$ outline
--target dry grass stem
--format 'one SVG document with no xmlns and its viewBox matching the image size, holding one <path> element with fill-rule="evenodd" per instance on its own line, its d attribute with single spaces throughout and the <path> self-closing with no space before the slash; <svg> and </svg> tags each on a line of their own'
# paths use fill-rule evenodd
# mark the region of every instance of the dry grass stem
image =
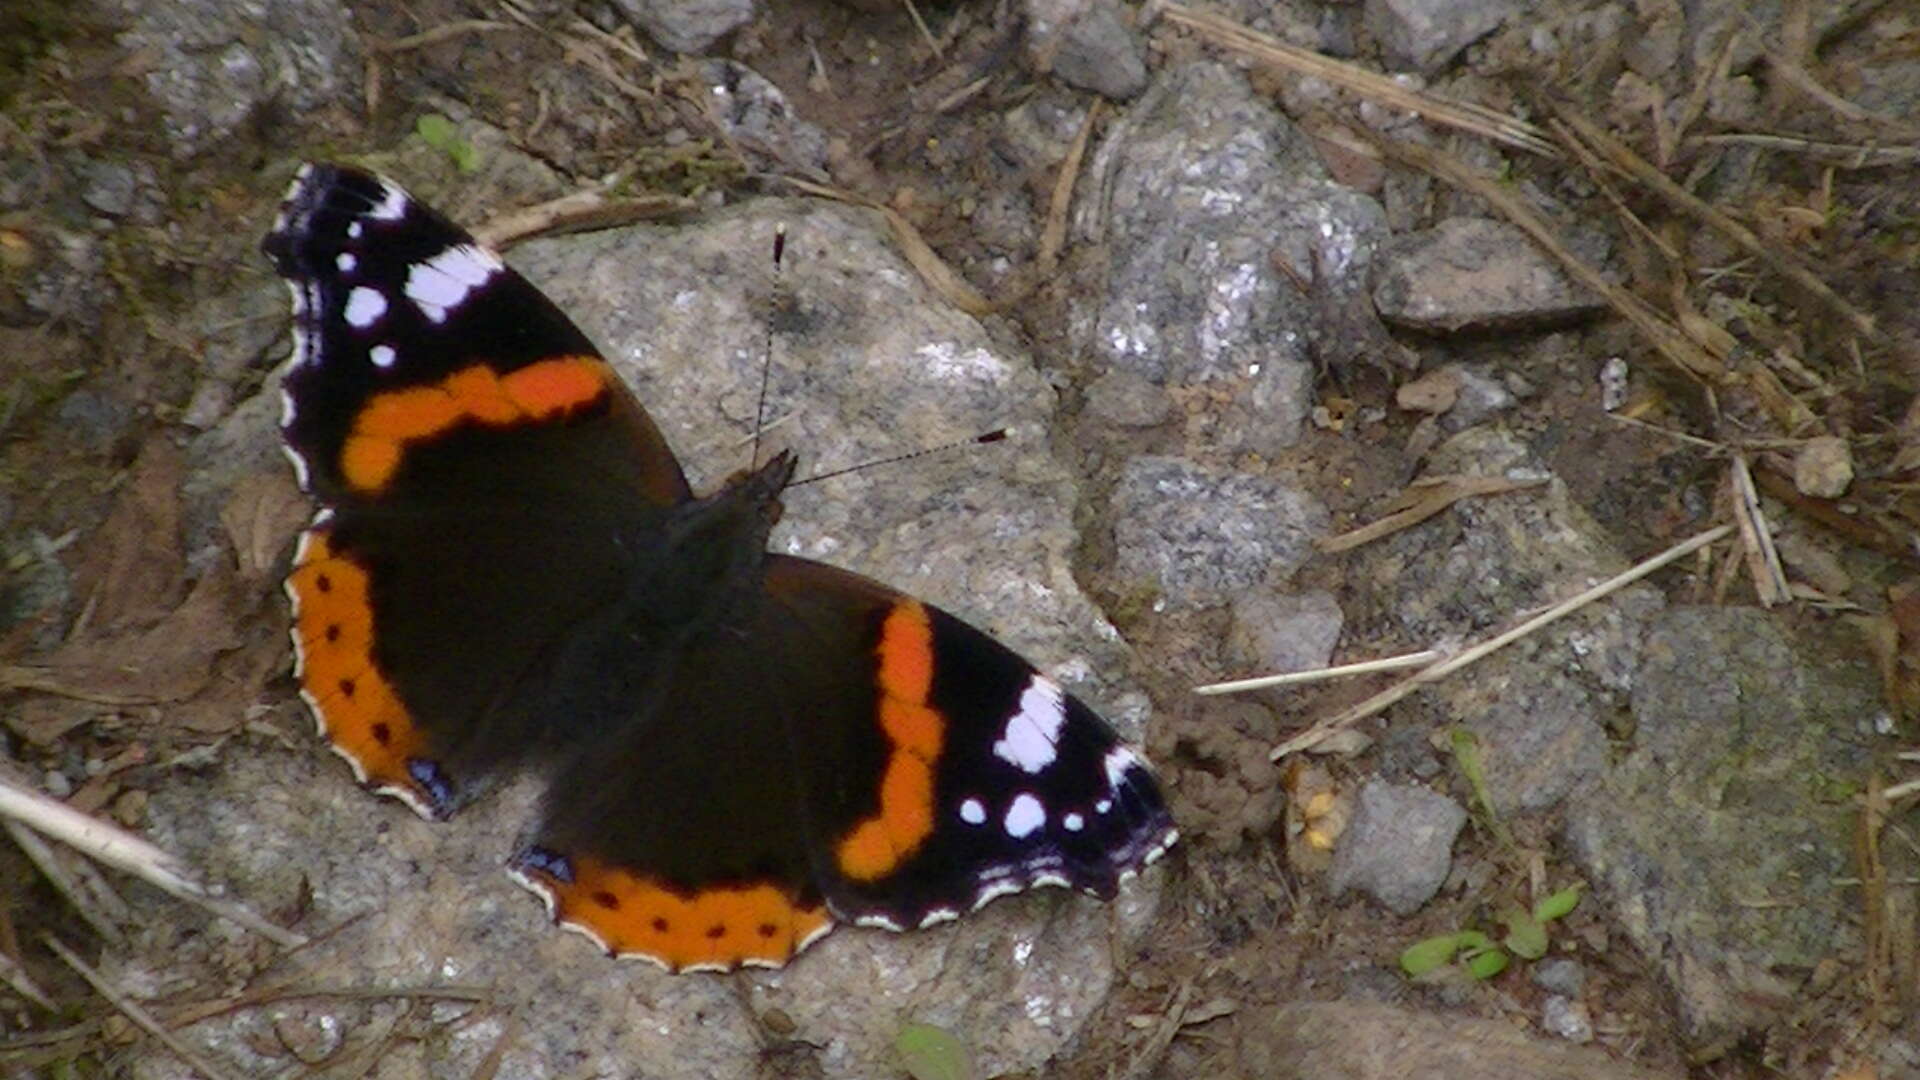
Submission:
<svg viewBox="0 0 1920 1080">
<path fill-rule="evenodd" d="M 1690 137 L 1686 142 L 1704 145 L 1743 145 L 1805 156 L 1848 170 L 1920 164 L 1920 146 L 1885 146 L 1822 142 L 1791 136 L 1754 133 L 1727 133 Z"/>
<path fill-rule="evenodd" d="M 204 886 L 192 880 L 180 862 L 170 854 L 118 826 L 87 815 L 0 776 L 0 817 L 7 817 L 10 828 L 16 824 L 28 826 L 100 862 L 133 875 L 178 898 L 194 904 L 286 947 L 296 947 L 306 942 L 305 937 L 271 924 L 242 906 L 210 896 Z M 109 930 L 107 936 L 117 939 L 117 931 Z"/>
<path fill-rule="evenodd" d="M 1872 335 L 1875 325 L 1873 319 L 1852 306 L 1778 245 L 1769 245 L 1751 231 L 1680 186 L 1617 139 L 1567 105 L 1556 103 L 1557 129 L 1568 144 L 1577 142 L 1591 149 L 1622 174 L 1647 186 L 1675 207 L 1717 231 L 1845 319 L 1861 335 Z"/>
<path fill-rule="evenodd" d="M 1505 631 L 1432 666 L 1341 713 L 1317 723 L 1276 747 L 1269 756 L 1275 762 L 1291 754 L 1311 748 L 1335 733 L 1402 700 L 1421 687 L 1437 681 L 1550 624 L 1649 575 L 1660 568 L 1732 533 L 1735 526 L 1721 525 L 1701 533 Z"/>
<path fill-rule="evenodd" d="M 1055 268 L 1064 246 L 1069 224 L 1073 193 L 1083 166 L 1085 152 L 1102 110 L 1102 102 L 1097 99 L 1089 109 L 1061 165 L 1051 193 L 1049 207 L 1037 254 L 1037 261 L 1042 274 L 1050 274 Z"/>
<path fill-rule="evenodd" d="M 920 35 L 933 53 L 936 60 L 944 63 L 944 51 L 924 20 L 914 0 L 900 0 Z"/>
<path fill-rule="evenodd" d="M 365 40 L 370 50 L 390 55 L 436 44 L 464 35 L 490 33 L 515 29 L 504 23 L 482 19 L 465 19 L 444 24 L 422 32 L 395 39 L 384 39 L 368 36 Z"/>
<path fill-rule="evenodd" d="M 1277 686 L 1317 682 L 1419 666 L 1440 659 L 1444 654 L 1436 650 L 1424 650 L 1419 652 L 1304 671 L 1263 676 L 1203 685 L 1194 688 L 1195 693 L 1208 696 L 1252 691 Z"/>
<path fill-rule="evenodd" d="M 678 196 L 663 194 L 627 198 L 610 196 L 605 186 L 595 186 L 528 207 L 496 215 L 472 233 L 483 244 L 496 250 L 504 250 L 516 243 L 544 234 L 590 231 L 674 217 L 690 213 L 698 207 L 693 200 Z"/>
<path fill-rule="evenodd" d="M 1524 120 L 1475 103 L 1455 101 L 1430 92 L 1409 89 L 1387 76 L 1298 47 L 1245 27 L 1224 17 L 1176 3 L 1149 4 L 1142 17 L 1142 26 L 1157 16 L 1192 30 L 1213 43 L 1274 66 L 1321 79 L 1388 108 L 1408 111 L 1429 121 L 1487 138 L 1545 157 L 1558 157 L 1558 150 L 1539 128 Z"/>
<path fill-rule="evenodd" d="M 1733 515 L 1739 530 L 1741 545 L 1759 602 L 1764 607 L 1771 607 L 1790 599 L 1791 592 L 1745 456 L 1737 454 L 1731 459 L 1731 489 L 1733 493 Z"/>
<path fill-rule="evenodd" d="M 58 1011 L 56 1004 L 39 987 L 23 967 L 10 956 L 0 951 L 0 980 L 21 997 L 50 1012 Z"/>
<path fill-rule="evenodd" d="M 1324 553 L 1338 553 L 1360 546 L 1412 526 L 1433 516 L 1464 498 L 1500 494 L 1537 487 L 1547 482 L 1544 478 L 1515 480 L 1504 477 L 1471 477 L 1449 476 L 1418 481 L 1400 494 L 1394 502 L 1399 509 L 1374 522 L 1338 536 L 1317 541 L 1316 546 Z"/>
<path fill-rule="evenodd" d="M 1609 281 L 1561 242 L 1549 223 L 1508 186 L 1486 176 L 1451 155 L 1412 143 L 1389 142 L 1380 144 L 1392 156 L 1483 198 L 1495 209 L 1526 232 L 1564 267 L 1569 274 L 1598 294 L 1635 327 L 1654 349 L 1688 374 L 1711 383 L 1723 380 L 1727 374 L 1724 365 L 1682 332 L 1680 328 L 1633 293 Z"/>
<path fill-rule="evenodd" d="M 979 316 L 998 311 L 998 306 L 977 291 L 939 256 L 910 221 L 891 207 L 875 203 L 844 189 L 791 176 L 781 178 L 804 193 L 864 207 L 880 213 L 886 220 L 903 255 L 925 282 L 951 304 L 972 315 Z"/>
<path fill-rule="evenodd" d="M 178 1039 L 140 1006 L 113 988 L 101 974 L 83 961 L 56 938 L 48 936 L 44 939 L 49 948 L 105 998 L 130 1021 L 147 1032 L 189 1066 L 210 1080 L 228 1080 L 230 1075 L 206 1062 L 198 1053 Z"/>
<path fill-rule="evenodd" d="M 50 845 L 37 833 L 16 821 L 8 820 L 0 823 L 13 841 L 68 904 L 102 939 L 115 943 L 124 943 L 125 937 L 111 917 L 100 910 L 99 894 L 82 883 L 76 874 L 63 864 Z"/>
</svg>

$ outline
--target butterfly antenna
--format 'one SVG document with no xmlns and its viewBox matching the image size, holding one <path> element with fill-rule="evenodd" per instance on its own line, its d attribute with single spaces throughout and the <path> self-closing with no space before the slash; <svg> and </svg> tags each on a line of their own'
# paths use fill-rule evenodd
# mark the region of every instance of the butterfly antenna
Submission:
<svg viewBox="0 0 1920 1080">
<path fill-rule="evenodd" d="M 982 433 L 971 437 L 906 453 L 812 475 L 789 483 L 788 488 L 797 487 L 836 477 L 883 466 L 887 466 L 965 447 L 999 442 L 1009 438 L 1009 430 L 1002 428 Z"/>
<path fill-rule="evenodd" d="M 765 404 L 770 378 L 776 317 L 783 306 L 785 286 L 782 270 L 786 236 L 786 224 L 782 222 L 776 224 L 773 248 L 773 309 L 765 324 L 765 339 L 763 347 L 763 368 L 754 417 L 753 440 L 749 471 L 758 468 L 762 432 L 766 429 Z"/>
</svg>

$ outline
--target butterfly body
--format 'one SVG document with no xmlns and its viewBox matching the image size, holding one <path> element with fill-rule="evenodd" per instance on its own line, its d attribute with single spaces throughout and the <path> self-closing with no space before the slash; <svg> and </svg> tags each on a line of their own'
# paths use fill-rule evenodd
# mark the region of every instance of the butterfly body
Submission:
<svg viewBox="0 0 1920 1080">
<path fill-rule="evenodd" d="M 363 781 L 433 819 L 451 816 L 493 776 L 537 768 L 547 784 L 538 822 L 508 868 L 565 923 L 609 949 L 684 971 L 780 964 L 839 921 L 906 929 L 959 916 L 996 896 L 1047 883 L 1107 896 L 1175 837 L 1151 772 L 1091 710 L 997 642 L 944 611 L 845 570 L 767 550 L 796 461 L 784 453 L 697 498 L 659 429 L 590 343 L 547 298 L 455 227 L 379 177 L 326 165 L 304 169 L 264 246 L 295 295 L 296 354 L 285 378 L 284 436 L 298 473 L 322 507 L 302 540 L 289 581 L 300 686 L 323 732 Z"/>
</svg>

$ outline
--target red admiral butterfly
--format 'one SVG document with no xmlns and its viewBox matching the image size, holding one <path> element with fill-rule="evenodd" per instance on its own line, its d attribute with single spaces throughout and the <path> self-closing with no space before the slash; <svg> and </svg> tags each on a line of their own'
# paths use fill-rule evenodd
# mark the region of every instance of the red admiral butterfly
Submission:
<svg viewBox="0 0 1920 1080">
<path fill-rule="evenodd" d="M 492 775 L 538 767 L 549 777 L 540 822 L 509 868 L 563 922 L 615 954 L 643 956 L 675 971 L 781 965 L 840 921 L 900 930 L 940 923 L 1032 885 L 1072 886 L 1109 899 L 1121 881 L 1163 853 L 1177 837 L 1152 773 L 1094 712 L 1003 646 L 946 612 L 847 571 L 765 550 L 796 462 L 785 452 L 705 497 L 695 497 L 661 432 L 586 337 L 545 296 L 461 230 L 384 179 L 344 167 L 305 165 L 262 247 L 293 293 L 295 349 L 283 385 L 283 438 L 302 485 L 321 505 L 299 542 L 289 580 L 297 679 L 321 731 L 363 782 L 433 820 L 448 817 Z"/>
</svg>

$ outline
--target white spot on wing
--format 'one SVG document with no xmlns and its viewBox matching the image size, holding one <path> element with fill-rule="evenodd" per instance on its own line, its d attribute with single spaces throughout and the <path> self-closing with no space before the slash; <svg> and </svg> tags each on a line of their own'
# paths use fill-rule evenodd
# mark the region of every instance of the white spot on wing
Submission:
<svg viewBox="0 0 1920 1080">
<path fill-rule="evenodd" d="M 408 204 L 406 193 L 395 185 L 385 184 L 381 202 L 371 208 L 365 216 L 374 220 L 389 221 L 396 221 L 404 217 Z"/>
<path fill-rule="evenodd" d="M 1084 827 L 1085 819 L 1079 812 L 1069 812 L 1063 819 L 1063 827 L 1071 832 L 1078 832 Z"/>
<path fill-rule="evenodd" d="M 1058 735 L 1065 718 L 1063 693 L 1059 686 L 1037 673 L 1030 680 L 1020 699 L 1018 710 L 1006 723 L 1002 736 L 991 748 L 996 756 L 1030 774 L 1038 774 L 1055 760 Z"/>
<path fill-rule="evenodd" d="M 1131 771 L 1139 765 L 1139 757 L 1125 746 L 1117 746 L 1106 754 L 1103 763 L 1109 786 L 1116 790 L 1123 785 L 1127 773 Z"/>
<path fill-rule="evenodd" d="M 986 813 L 984 805 L 976 798 L 969 797 L 962 802 L 959 809 L 959 817 L 966 823 L 972 825 L 980 825 L 986 821 Z"/>
<path fill-rule="evenodd" d="M 357 267 L 357 257 L 349 252 L 342 252 L 336 258 L 336 267 L 341 274 L 352 273 Z"/>
<path fill-rule="evenodd" d="M 343 314 L 346 322 L 355 328 L 365 329 L 370 327 L 385 314 L 387 307 L 386 298 L 378 291 L 369 287 L 361 286 L 355 288 L 349 293 Z"/>
<path fill-rule="evenodd" d="M 1009 806 L 1003 822 L 1007 834 L 1016 839 L 1022 839 L 1031 834 L 1045 824 L 1046 818 L 1045 808 L 1036 797 L 1028 793 L 1022 793 L 1015 798 Z"/>
<path fill-rule="evenodd" d="M 397 359 L 397 353 L 391 345 L 381 344 L 372 347 L 369 352 L 369 360 L 375 366 L 382 369 L 392 368 Z"/>
<path fill-rule="evenodd" d="M 501 261 L 491 252 L 470 244 L 452 246 L 425 261 L 410 266 L 404 292 L 431 322 L 445 322 L 450 310 L 502 269 Z"/>
</svg>

